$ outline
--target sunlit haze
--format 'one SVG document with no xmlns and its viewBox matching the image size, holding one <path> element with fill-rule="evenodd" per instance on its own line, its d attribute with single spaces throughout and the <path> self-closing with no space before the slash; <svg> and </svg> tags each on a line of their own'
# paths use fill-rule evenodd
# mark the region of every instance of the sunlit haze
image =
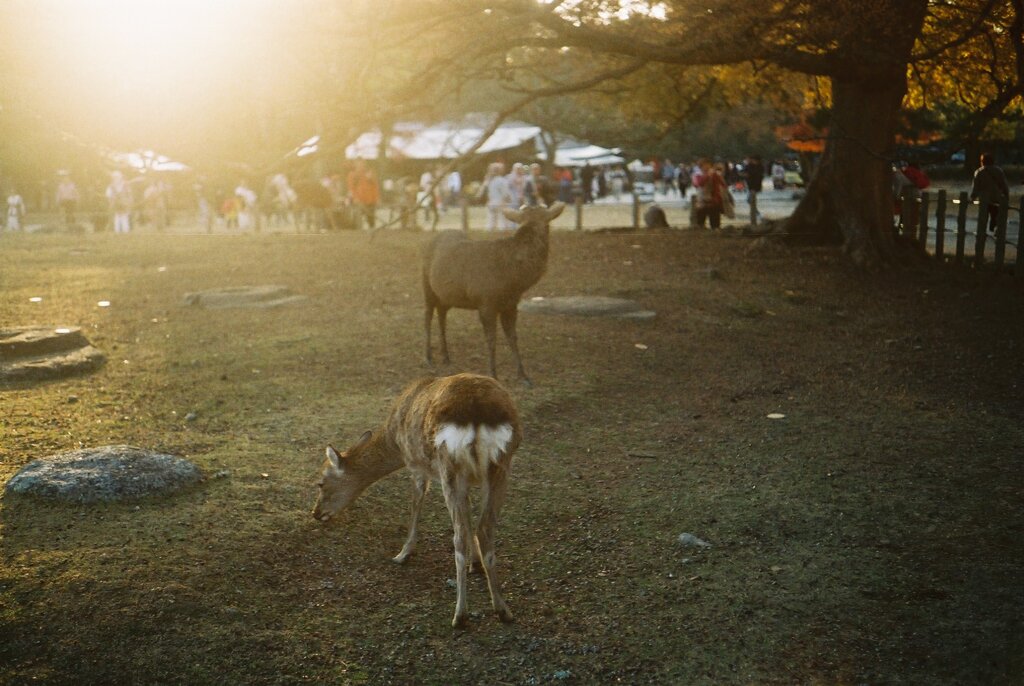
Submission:
<svg viewBox="0 0 1024 686">
<path fill-rule="evenodd" d="M 113 131 L 118 137 L 137 136 L 140 140 L 159 133 L 162 138 L 214 109 L 238 99 L 243 92 L 255 100 L 273 88 L 281 62 L 282 41 L 276 36 L 275 13 L 284 5 L 250 0 L 53 0 L 41 2 L 9 2 L 5 9 L 15 29 L 4 49 L 16 72 L 7 75 L 25 91 L 37 94 L 52 117 L 67 129 L 103 137 Z"/>
</svg>

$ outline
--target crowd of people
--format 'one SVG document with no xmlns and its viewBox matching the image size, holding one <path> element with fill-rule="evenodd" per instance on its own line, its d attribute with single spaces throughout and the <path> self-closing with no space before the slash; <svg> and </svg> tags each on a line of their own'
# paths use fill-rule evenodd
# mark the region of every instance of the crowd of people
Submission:
<svg viewBox="0 0 1024 686">
<path fill-rule="evenodd" d="M 420 213 L 427 227 L 436 228 L 441 216 L 450 209 L 478 203 L 486 208 L 485 228 L 490 231 L 514 229 L 502 210 L 559 201 L 591 203 L 604 199 L 617 202 L 645 184 L 652 188 L 650 195 L 677 196 L 690 210 L 691 226 L 719 228 L 723 217 L 735 217 L 735 194 L 744 193 L 749 204 L 751 224 L 759 223 L 758 195 L 766 188 L 780 190 L 795 182 L 791 175 L 800 171 L 777 160 L 766 163 L 756 155 L 739 162 L 704 159 L 674 164 L 670 159 L 652 159 L 645 164 L 555 167 L 548 176 L 541 164 L 490 162 L 482 179 L 465 184 L 461 171 L 447 164 L 428 167 L 418 176 L 378 182 L 372 166 L 360 159 L 353 162 L 347 173 L 331 172 L 316 180 L 293 182 L 282 172 L 267 176 L 259 192 L 248 179 L 217 187 L 198 181 L 193 184 L 193 206 L 201 224 L 210 229 L 216 221 L 228 230 L 250 231 L 316 223 L 318 228 L 375 228 L 380 206 L 399 209 L 402 227 L 417 227 Z M 170 225 L 173 188 L 165 175 L 140 173 L 129 179 L 123 171 L 111 171 L 106 187 L 100 190 L 94 184 L 83 194 L 67 171 L 59 171 L 54 198 L 64 228 L 75 227 L 83 208 L 97 229 L 127 234 L 142 223 L 163 231 Z M 925 171 L 913 161 L 893 164 L 892 189 L 897 225 L 917 225 L 915 200 L 931 183 Z M 1000 207 L 1008 201 L 1007 179 L 987 153 L 975 174 L 971 197 L 984 205 L 994 228 Z M 16 188 L 9 188 L 5 229 L 11 231 L 23 230 L 27 203 Z M 176 207 L 182 207 L 182 196 L 176 195 Z"/>
</svg>

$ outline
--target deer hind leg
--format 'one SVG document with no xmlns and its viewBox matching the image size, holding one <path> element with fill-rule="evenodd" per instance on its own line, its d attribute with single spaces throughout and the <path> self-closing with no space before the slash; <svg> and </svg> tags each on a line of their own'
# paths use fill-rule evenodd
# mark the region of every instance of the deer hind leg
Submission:
<svg viewBox="0 0 1024 686">
<path fill-rule="evenodd" d="M 496 568 L 495 543 L 495 531 L 499 514 L 507 492 L 508 465 L 491 464 L 486 482 L 481 488 L 481 510 L 475 536 L 477 551 L 485 572 L 493 609 L 502 622 L 512 622 L 513 617 L 504 600 L 500 588 L 500 582 Z"/>
<path fill-rule="evenodd" d="M 451 471 L 441 473 L 441 482 L 446 503 L 450 513 L 454 532 L 453 540 L 456 569 L 457 598 L 455 612 L 452 622 L 452 627 L 459 628 L 464 626 L 468 616 L 468 608 L 466 598 L 467 576 L 467 561 L 472 552 L 472 535 L 468 484 L 465 474 Z"/>
<path fill-rule="evenodd" d="M 479 311 L 479 315 L 484 331 L 489 355 L 490 375 L 497 380 L 496 363 L 496 339 L 497 317 L 496 312 L 486 307 L 481 307 Z"/>
<path fill-rule="evenodd" d="M 407 539 L 400 553 L 393 558 L 393 561 L 399 564 L 403 564 L 414 551 L 416 545 L 418 520 L 421 510 L 424 498 L 429 488 L 429 479 L 416 474 L 413 478 L 413 490 L 411 516 L 410 525 Z"/>
<path fill-rule="evenodd" d="M 442 361 L 445 365 L 450 364 L 450 359 L 446 332 L 447 328 L 447 317 L 448 307 L 439 304 L 437 305 L 438 315 L 438 319 L 440 334 L 440 342 Z"/>
<path fill-rule="evenodd" d="M 513 308 L 501 312 L 500 316 L 502 327 L 513 355 L 517 368 L 518 375 L 521 381 L 528 386 L 532 384 L 525 371 L 520 355 L 518 347 L 516 328 L 517 316 L 517 307 L 513 306 Z"/>
</svg>

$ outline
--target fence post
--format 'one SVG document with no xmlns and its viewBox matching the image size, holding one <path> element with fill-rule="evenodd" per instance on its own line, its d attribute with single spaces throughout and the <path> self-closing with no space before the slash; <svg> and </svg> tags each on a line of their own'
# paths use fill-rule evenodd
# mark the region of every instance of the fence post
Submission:
<svg viewBox="0 0 1024 686">
<path fill-rule="evenodd" d="M 469 232 L 469 209 L 467 197 L 460 196 L 459 201 L 461 213 L 461 225 L 464 232 Z"/>
<path fill-rule="evenodd" d="M 1001 270 L 1005 260 L 1006 236 L 1007 232 L 1009 203 L 1009 197 L 1008 200 L 1000 205 L 997 220 L 995 235 L 995 253 L 994 260 L 997 270 Z"/>
<path fill-rule="evenodd" d="M 640 224 L 640 203 L 639 196 L 635 191 L 632 195 L 632 214 L 633 230 L 639 230 Z"/>
<path fill-rule="evenodd" d="M 946 218 L 947 191 L 944 189 L 938 191 L 936 211 L 936 228 L 935 251 L 935 256 L 940 262 L 944 261 L 944 238 Z"/>
<path fill-rule="evenodd" d="M 913 219 L 914 216 L 913 211 L 916 205 L 916 200 L 908 193 L 904 192 L 901 196 L 901 211 L 899 223 L 901 236 L 914 238 L 917 228 L 914 224 Z"/>
<path fill-rule="evenodd" d="M 1016 241 L 1016 249 L 1014 269 L 1014 277 L 1023 282 L 1024 282 L 1024 261 L 1022 239 L 1024 239 L 1024 196 L 1022 196 L 1019 204 L 1018 225 L 1018 233 Z"/>
<path fill-rule="evenodd" d="M 964 259 L 966 235 L 967 213 L 970 202 L 969 196 L 966 191 L 962 191 L 959 196 L 959 203 L 957 223 L 957 240 L 955 258 L 954 262 L 958 265 L 962 264 Z"/>
<path fill-rule="evenodd" d="M 578 231 L 583 229 L 583 213 L 584 199 L 583 199 L 582 193 L 575 196 L 575 207 L 576 211 L 575 222 L 575 229 Z"/>
<path fill-rule="evenodd" d="M 987 233 L 987 228 L 989 216 L 989 204 L 983 201 L 979 201 L 979 207 L 976 225 L 974 264 L 975 268 L 983 267 L 984 261 L 984 256 Z"/>
<path fill-rule="evenodd" d="M 929 216 L 930 194 L 922 191 L 920 200 L 918 240 L 922 248 L 927 252 L 927 245 L 929 226 Z"/>
</svg>

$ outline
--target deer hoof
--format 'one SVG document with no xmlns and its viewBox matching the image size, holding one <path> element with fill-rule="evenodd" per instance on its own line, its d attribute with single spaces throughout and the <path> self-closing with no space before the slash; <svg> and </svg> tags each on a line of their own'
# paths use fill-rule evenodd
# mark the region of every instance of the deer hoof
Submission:
<svg viewBox="0 0 1024 686">
<path fill-rule="evenodd" d="M 455 615 L 452 621 L 452 627 L 455 629 L 462 629 L 466 628 L 468 617 L 468 613 L 464 612 L 464 613 Z"/>
<path fill-rule="evenodd" d="M 508 607 L 504 607 L 496 610 L 499 620 L 504 623 L 510 623 L 514 622 L 514 618 Z"/>
</svg>

